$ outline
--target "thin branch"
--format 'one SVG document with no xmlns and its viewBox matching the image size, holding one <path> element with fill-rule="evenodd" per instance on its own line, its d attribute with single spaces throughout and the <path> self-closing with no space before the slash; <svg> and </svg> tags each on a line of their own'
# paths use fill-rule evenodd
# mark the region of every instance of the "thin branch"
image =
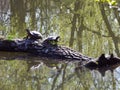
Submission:
<svg viewBox="0 0 120 90">
<path fill-rule="evenodd" d="M 112 37 L 109 35 L 103 35 L 99 32 L 92 30 L 85 26 L 84 27 L 86 30 L 98 35 L 104 37 Z"/>
</svg>

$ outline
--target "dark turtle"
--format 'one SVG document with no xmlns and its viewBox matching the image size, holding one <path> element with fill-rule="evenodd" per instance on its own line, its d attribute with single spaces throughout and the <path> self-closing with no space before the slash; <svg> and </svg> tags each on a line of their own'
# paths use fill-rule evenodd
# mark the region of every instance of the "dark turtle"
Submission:
<svg viewBox="0 0 120 90">
<path fill-rule="evenodd" d="M 31 31 L 28 29 L 26 29 L 27 33 L 27 38 L 26 36 L 27 40 L 29 38 L 34 40 L 38 39 L 42 39 L 42 34 L 37 31 Z"/>
<path fill-rule="evenodd" d="M 43 41 L 42 45 L 47 46 L 57 46 L 60 36 L 51 36 L 49 37 Z"/>
</svg>

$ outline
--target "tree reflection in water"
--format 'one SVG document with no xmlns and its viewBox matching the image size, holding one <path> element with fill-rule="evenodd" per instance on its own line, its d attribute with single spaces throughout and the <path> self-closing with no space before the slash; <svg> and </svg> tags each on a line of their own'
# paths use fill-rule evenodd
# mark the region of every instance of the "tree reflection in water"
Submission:
<svg viewBox="0 0 120 90">
<path fill-rule="evenodd" d="M 58 90 L 60 89 L 65 90 L 63 89 L 68 90 L 72 89 L 74 90 L 76 89 L 87 90 L 91 89 L 100 90 L 108 89 L 113 90 L 117 89 L 119 85 L 117 86 L 115 85 L 119 84 L 119 68 L 113 72 L 109 72 L 111 71 L 107 70 L 104 76 L 102 76 L 98 70 L 92 70 L 92 71 L 80 65 L 78 61 L 74 62 L 70 61 L 65 61 L 55 60 L 31 56 L 31 58 L 28 54 L 29 58 L 25 55 L 27 57 L 19 60 L 12 60 L 8 61 L 9 58 L 5 58 L 8 60 L 1 60 L 0 65 L 1 70 L 0 71 L 1 72 L 0 77 L 2 83 L 0 83 L 0 88 L 7 90 L 7 89 L 12 90 L 20 89 L 24 90 L 28 89 L 32 90 L 36 89 L 37 90 Z M 3 57 L 8 53 L 6 52 L 3 53 L 5 54 Z M 16 54 L 16 53 L 11 55 L 16 55 L 16 57 L 18 53 Z M 2 55 L 1 52 L 0 54 Z"/>
</svg>

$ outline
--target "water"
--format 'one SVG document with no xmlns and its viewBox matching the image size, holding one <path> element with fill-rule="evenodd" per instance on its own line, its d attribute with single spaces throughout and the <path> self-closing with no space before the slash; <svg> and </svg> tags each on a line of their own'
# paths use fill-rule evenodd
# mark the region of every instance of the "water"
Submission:
<svg viewBox="0 0 120 90">
<path fill-rule="evenodd" d="M 116 13 L 106 6 L 104 6 L 108 20 L 109 24 L 106 24 L 101 12 L 102 9 L 98 3 L 93 0 L 76 0 L 78 1 L 72 0 L 61 1 L 51 0 L 34 0 L 36 1 L 28 0 L 1 0 L 0 5 L 0 38 L 4 37 L 8 39 L 22 38 L 26 36 L 26 28 L 34 29 L 42 33 L 44 38 L 48 36 L 55 35 L 55 36 L 60 35 L 61 39 L 59 43 L 60 45 L 69 47 L 84 54 L 84 55 L 96 58 L 100 56 L 103 53 L 108 54 L 112 53 L 120 57 L 119 48 L 120 44 L 119 43 L 119 20 L 113 14 L 120 15 L 116 11 Z M 0 52 L 0 90 L 120 90 L 120 70 L 119 66 L 113 70 L 104 71 L 103 68 L 101 72 L 98 70 L 92 70 L 92 71 L 87 68 L 80 66 L 79 62 L 73 61 L 75 62 L 64 60 L 55 60 L 32 55 L 27 53 L 19 52 Z M 107 26 L 111 27 L 108 30 Z M 113 32 L 112 34 L 111 36 L 111 32 Z"/>
</svg>

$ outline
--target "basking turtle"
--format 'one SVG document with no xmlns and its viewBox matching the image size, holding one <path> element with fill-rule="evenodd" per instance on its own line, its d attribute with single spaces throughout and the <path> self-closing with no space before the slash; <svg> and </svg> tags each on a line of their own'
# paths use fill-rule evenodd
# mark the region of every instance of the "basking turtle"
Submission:
<svg viewBox="0 0 120 90">
<path fill-rule="evenodd" d="M 27 35 L 27 37 L 25 38 L 29 39 L 27 38 L 35 40 L 40 39 L 42 40 L 42 34 L 36 31 L 31 31 L 28 29 L 26 29 Z"/>
<path fill-rule="evenodd" d="M 47 46 L 57 46 L 60 36 L 51 36 L 49 37 L 43 41 L 42 45 Z"/>
</svg>

